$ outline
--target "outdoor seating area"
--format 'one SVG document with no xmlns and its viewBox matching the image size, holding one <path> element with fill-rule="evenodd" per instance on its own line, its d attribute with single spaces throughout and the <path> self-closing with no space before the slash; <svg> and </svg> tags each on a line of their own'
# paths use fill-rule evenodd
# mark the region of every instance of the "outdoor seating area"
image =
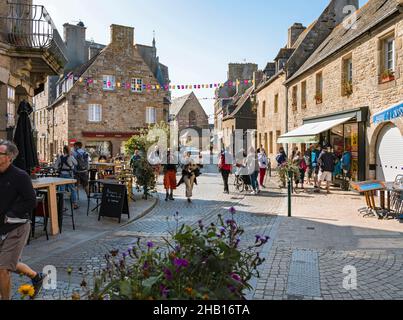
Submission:
<svg viewBox="0 0 403 320">
<path fill-rule="evenodd" d="M 403 220 L 403 175 L 398 175 L 394 182 L 376 181 L 368 181 L 357 183 L 352 182 L 351 185 L 354 190 L 364 194 L 366 202 L 366 206 L 359 209 L 359 213 L 363 215 L 363 217 L 376 217 L 379 219 L 396 219 Z"/>
<path fill-rule="evenodd" d="M 78 180 L 59 178 L 59 173 L 55 170 L 53 166 L 42 166 L 34 178 L 32 176 L 32 182 L 37 195 L 37 205 L 32 214 L 32 228 L 30 241 L 37 239 L 38 237 L 45 236 L 48 241 L 50 235 L 56 235 L 62 233 L 64 219 L 70 219 L 72 230 L 76 231 L 76 215 L 85 212 L 88 218 L 94 211 L 98 217 L 102 204 L 104 185 L 124 185 L 128 196 L 128 201 L 135 201 L 134 187 L 136 182 L 131 169 L 126 169 L 128 165 L 124 164 L 92 163 L 88 172 L 88 193 L 79 184 Z M 72 193 L 64 186 L 71 185 L 76 191 L 79 201 L 81 196 L 81 203 L 86 202 L 86 209 L 80 212 L 79 208 L 73 208 Z M 40 232 L 42 228 L 44 232 Z"/>
</svg>

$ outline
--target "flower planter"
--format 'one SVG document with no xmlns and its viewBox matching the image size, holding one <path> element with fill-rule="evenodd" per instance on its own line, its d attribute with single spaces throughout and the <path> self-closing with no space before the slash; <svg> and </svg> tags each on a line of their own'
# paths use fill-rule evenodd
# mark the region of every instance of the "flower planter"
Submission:
<svg viewBox="0 0 403 320">
<path fill-rule="evenodd" d="M 381 78 L 381 83 L 384 83 L 389 82 L 395 80 L 395 76 L 391 75 L 389 76 L 385 76 Z"/>
</svg>

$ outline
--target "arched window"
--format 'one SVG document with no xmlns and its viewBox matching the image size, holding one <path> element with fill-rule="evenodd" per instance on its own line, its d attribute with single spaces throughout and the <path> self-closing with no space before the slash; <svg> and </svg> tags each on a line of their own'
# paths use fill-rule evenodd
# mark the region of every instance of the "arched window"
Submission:
<svg viewBox="0 0 403 320">
<path fill-rule="evenodd" d="M 196 112 L 192 111 L 189 114 L 189 127 L 193 127 L 197 125 L 197 119 Z"/>
</svg>

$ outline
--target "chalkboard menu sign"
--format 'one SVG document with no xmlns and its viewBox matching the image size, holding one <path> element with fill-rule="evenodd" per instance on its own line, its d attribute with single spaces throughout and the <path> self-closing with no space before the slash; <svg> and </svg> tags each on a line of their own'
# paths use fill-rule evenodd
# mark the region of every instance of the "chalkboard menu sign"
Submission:
<svg viewBox="0 0 403 320">
<path fill-rule="evenodd" d="M 127 214 L 130 220 L 130 215 L 128 203 L 128 195 L 127 190 L 125 185 L 113 184 L 104 184 L 103 189 L 103 193 L 101 206 L 99 216 L 99 220 L 104 217 L 118 218 L 120 224 L 122 215 Z"/>
</svg>

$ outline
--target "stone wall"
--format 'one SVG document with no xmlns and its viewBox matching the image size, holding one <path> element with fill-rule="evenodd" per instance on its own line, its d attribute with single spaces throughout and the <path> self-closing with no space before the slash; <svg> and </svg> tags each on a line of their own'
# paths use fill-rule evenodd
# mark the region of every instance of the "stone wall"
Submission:
<svg viewBox="0 0 403 320">
<path fill-rule="evenodd" d="M 283 84 L 285 80 L 285 74 L 280 74 L 277 79 L 270 83 L 268 86 L 257 93 L 257 99 L 258 103 L 257 112 L 257 123 L 258 145 L 262 144 L 266 148 L 266 152 L 273 165 L 276 163 L 275 160 L 280 145 L 277 145 L 277 141 L 280 136 L 285 133 L 286 129 L 285 127 L 286 123 L 286 90 Z M 270 152 L 270 133 L 273 133 L 273 153 Z M 278 112 L 275 114 L 275 96 L 278 95 Z M 263 103 L 266 102 L 266 106 L 265 117 L 263 117 Z M 267 140 L 265 139 L 267 134 Z"/>
<path fill-rule="evenodd" d="M 67 142 L 72 139 L 78 140 L 84 143 L 89 140 L 104 141 L 112 141 L 114 154 L 119 153 L 121 143 L 129 139 L 125 137 L 120 138 L 87 138 L 83 136 L 83 132 L 90 133 L 133 133 L 146 126 L 146 107 L 152 107 L 156 108 L 157 123 L 164 120 L 164 110 L 168 109 L 164 104 L 164 98 L 167 93 L 162 90 L 145 90 L 141 93 L 135 93 L 124 87 L 125 83 L 130 82 L 132 78 L 142 78 L 144 84 L 158 85 L 157 81 L 134 47 L 129 45 L 133 36 L 133 28 L 127 28 L 120 26 L 112 26 L 112 37 L 113 41 L 98 57 L 81 77 L 94 79 L 94 83 L 88 85 L 84 82 L 76 82 L 72 89 L 67 93 L 67 111 L 58 110 L 66 108 L 64 103 L 57 105 L 56 124 L 59 117 L 66 117 L 66 125 L 57 123 L 55 133 L 60 140 Z M 90 104 L 99 104 L 102 108 L 102 121 L 98 123 L 90 122 L 88 117 Z M 116 88 L 112 91 L 104 91 L 103 86 L 103 75 L 115 76 L 116 82 Z"/>
<path fill-rule="evenodd" d="M 367 106 L 370 110 L 370 116 L 403 100 L 403 23 L 398 17 L 369 36 L 367 35 L 352 45 L 317 67 L 307 72 L 289 84 L 289 132 L 303 124 L 303 119 Z M 391 33 L 395 34 L 396 61 L 395 74 L 395 80 L 385 83 L 380 83 L 381 67 L 381 39 Z M 350 96 L 342 95 L 343 59 L 351 55 L 353 67 L 353 92 Z M 314 97 L 316 92 L 316 75 L 319 71 L 323 73 L 323 103 L 317 105 Z M 307 108 L 301 108 L 301 85 L 302 81 L 307 81 Z M 293 111 L 291 103 L 292 99 L 292 89 L 296 84 L 298 88 L 298 103 L 297 110 Z M 367 130 L 367 143 L 377 139 L 373 135 L 378 126 L 373 125 L 372 120 Z M 367 165 L 375 163 L 375 150 L 368 144 L 368 149 Z"/>
</svg>

